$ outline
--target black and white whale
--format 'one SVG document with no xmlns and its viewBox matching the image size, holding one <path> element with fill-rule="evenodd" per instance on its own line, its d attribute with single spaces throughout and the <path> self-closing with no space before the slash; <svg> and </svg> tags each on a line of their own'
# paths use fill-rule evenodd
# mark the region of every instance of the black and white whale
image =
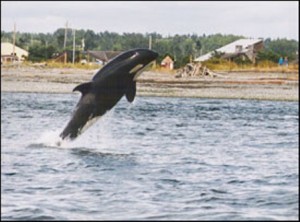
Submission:
<svg viewBox="0 0 300 222">
<path fill-rule="evenodd" d="M 158 54 L 156 52 L 146 49 L 133 49 L 120 54 L 108 63 L 93 76 L 92 81 L 81 84 L 75 87 L 72 91 L 80 91 L 82 95 L 72 115 L 71 119 L 60 135 L 61 139 L 68 139 L 73 140 L 78 136 L 100 117 L 117 104 L 118 101 L 125 95 L 128 101 L 131 102 L 134 100 L 136 93 L 136 79 L 147 66 L 148 65 L 157 58 Z"/>
</svg>

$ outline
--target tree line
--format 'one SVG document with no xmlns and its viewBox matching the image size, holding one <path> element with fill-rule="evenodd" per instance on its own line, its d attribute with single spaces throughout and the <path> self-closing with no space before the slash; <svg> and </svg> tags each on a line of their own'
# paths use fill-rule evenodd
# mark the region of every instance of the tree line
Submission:
<svg viewBox="0 0 300 222">
<path fill-rule="evenodd" d="M 170 55 L 175 61 L 175 68 L 182 67 L 192 59 L 230 43 L 241 38 L 245 38 L 244 36 L 216 34 L 210 35 L 200 35 L 194 34 L 180 35 L 176 35 L 164 37 L 160 34 L 155 32 L 143 34 L 141 33 L 120 33 L 106 31 L 97 33 L 92 30 L 85 30 L 81 29 L 75 31 L 75 40 L 76 50 L 83 50 L 82 46 L 84 45 L 84 50 L 94 50 L 123 51 L 134 48 L 148 48 L 150 36 L 152 40 L 152 49 L 159 53 L 158 61 L 161 61 L 166 55 Z M 66 48 L 64 48 L 65 32 L 65 28 L 59 28 L 53 33 L 16 33 L 16 45 L 29 51 L 29 56 L 28 60 L 33 61 L 44 61 L 53 58 L 54 55 L 63 51 L 64 49 L 69 50 L 73 50 L 73 34 L 71 29 L 67 29 Z M 298 41 L 294 40 L 280 39 L 271 40 L 269 37 L 264 42 L 265 47 L 258 55 L 257 62 L 267 60 L 277 62 L 280 56 L 287 56 L 290 61 L 296 58 L 298 50 Z M 1 42 L 12 42 L 13 33 L 9 32 L 1 31 Z"/>
</svg>

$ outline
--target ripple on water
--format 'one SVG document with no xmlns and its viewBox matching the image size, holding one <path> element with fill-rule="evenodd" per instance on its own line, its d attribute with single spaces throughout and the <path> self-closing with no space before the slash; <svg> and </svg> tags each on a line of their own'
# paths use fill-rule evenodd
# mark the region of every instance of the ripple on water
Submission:
<svg viewBox="0 0 300 222">
<path fill-rule="evenodd" d="M 133 105 L 128 105 L 127 99 L 122 99 L 113 110 L 89 129 L 76 140 L 57 146 L 56 144 L 59 134 L 69 119 L 78 101 L 78 95 L 66 94 L 50 94 L 2 93 L 1 101 L 1 220 L 74 220 L 78 219 L 93 220 L 164 220 L 298 220 L 298 185 L 299 181 L 298 144 L 298 119 L 299 110 L 297 102 L 202 99 L 137 97 Z"/>
</svg>

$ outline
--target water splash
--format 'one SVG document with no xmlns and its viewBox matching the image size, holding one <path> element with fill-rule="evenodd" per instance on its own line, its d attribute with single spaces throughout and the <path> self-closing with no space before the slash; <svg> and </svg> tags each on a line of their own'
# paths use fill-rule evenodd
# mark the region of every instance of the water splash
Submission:
<svg viewBox="0 0 300 222">
<path fill-rule="evenodd" d="M 66 140 L 62 140 L 60 136 L 59 135 L 61 131 L 60 129 L 58 130 L 53 130 L 47 131 L 42 133 L 39 138 L 35 140 L 32 144 L 45 146 L 46 147 L 55 147 L 66 148 L 70 148 L 69 143 L 70 145 L 70 141 Z"/>
<path fill-rule="evenodd" d="M 95 148 L 94 145 L 97 145 L 97 148 L 107 145 L 108 147 L 111 142 L 109 126 L 112 119 L 113 112 L 109 111 L 107 114 L 103 116 L 105 118 L 99 118 L 93 126 L 92 126 L 82 134 L 78 136 L 75 140 L 63 139 L 59 136 L 63 129 L 63 128 L 52 130 L 48 130 L 43 132 L 39 135 L 36 136 L 39 138 L 33 138 L 30 142 L 28 147 L 43 147 L 66 148 L 74 148 L 78 147 Z M 91 143 L 91 141 L 96 141 L 100 143 Z M 109 137 L 109 142 L 108 140 Z"/>
</svg>

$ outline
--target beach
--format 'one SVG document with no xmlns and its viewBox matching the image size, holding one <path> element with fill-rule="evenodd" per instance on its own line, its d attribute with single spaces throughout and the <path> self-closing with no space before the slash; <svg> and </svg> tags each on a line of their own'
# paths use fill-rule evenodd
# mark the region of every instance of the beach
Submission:
<svg viewBox="0 0 300 222">
<path fill-rule="evenodd" d="M 144 96 L 182 97 L 207 98 L 242 99 L 272 100 L 289 101 L 299 101 L 298 90 L 299 90 L 298 73 L 289 73 L 279 72 L 275 73 L 269 72 L 222 72 L 220 76 L 216 77 L 207 76 L 189 77 L 176 78 L 175 75 L 163 72 L 145 71 L 137 78 L 137 96 Z M 77 85 L 91 80 L 94 75 L 98 70 L 90 70 L 70 68 L 27 67 L 20 66 L 18 67 L 1 67 L 1 92 L 23 92 L 46 93 L 72 93 L 73 88 Z"/>
</svg>

